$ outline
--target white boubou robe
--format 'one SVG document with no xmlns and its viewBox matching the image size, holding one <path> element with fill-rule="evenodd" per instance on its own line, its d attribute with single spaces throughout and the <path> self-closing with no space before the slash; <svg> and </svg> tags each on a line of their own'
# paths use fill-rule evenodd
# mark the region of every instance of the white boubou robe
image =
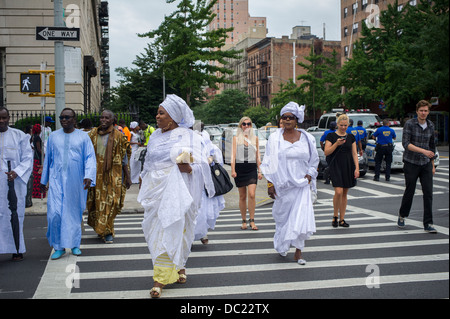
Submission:
<svg viewBox="0 0 450 319">
<path fill-rule="evenodd" d="M 223 195 L 213 197 L 209 198 L 205 190 L 203 190 L 202 195 L 202 199 L 201 206 L 198 213 L 196 221 L 195 234 L 195 240 L 199 240 L 207 235 L 209 230 L 214 230 L 217 219 L 221 210 L 225 209 L 225 200 Z M 207 155 L 212 157 L 213 161 L 211 164 L 216 163 L 223 165 L 223 158 L 222 153 L 219 148 L 212 143 L 209 134 L 205 131 L 203 131 L 200 133 L 203 139 L 203 146 L 206 150 Z"/>
<path fill-rule="evenodd" d="M 4 132 L 0 132 L 0 254 L 11 253 L 17 253 L 14 242 L 10 220 L 11 218 L 11 211 L 9 210 L 7 194 L 8 194 L 8 182 L 6 173 L 8 170 L 7 161 L 11 161 L 11 170 L 16 172 L 18 176 L 14 181 L 14 187 L 17 198 L 17 211 L 19 219 L 20 231 L 20 246 L 19 253 L 25 253 L 26 251 L 23 233 L 23 226 L 25 211 L 25 199 L 27 191 L 27 182 L 32 172 L 33 164 L 33 154 L 28 135 L 19 130 L 10 127 Z"/>
<path fill-rule="evenodd" d="M 82 232 L 81 234 L 82 215 L 85 209 L 88 190 L 84 190 L 84 179 L 91 179 L 91 187 L 95 186 L 96 180 L 96 158 L 94 148 L 91 140 L 86 133 L 77 129 L 73 132 L 68 134 L 64 132 L 62 128 L 50 134 L 48 141 L 46 154 L 40 183 L 45 185 L 49 184 L 48 198 L 47 203 L 47 216 L 48 226 L 47 237 L 50 245 L 56 250 L 60 250 L 66 248 L 80 247 Z"/>
<path fill-rule="evenodd" d="M 272 212 L 276 225 L 276 230 L 274 238 L 274 248 L 280 253 L 285 253 L 289 250 L 290 246 L 300 249 L 304 249 L 304 243 L 316 230 L 311 191 L 315 191 L 316 179 L 318 174 L 317 169 L 319 160 L 314 137 L 305 131 L 300 129 L 301 135 L 300 140 L 293 143 L 284 140 L 283 135 L 284 129 L 279 129 L 269 137 L 264 158 L 261 167 L 262 172 L 267 180 L 273 183 L 277 195 L 273 205 Z M 312 179 L 310 185 L 304 175 L 310 175 Z"/>
<path fill-rule="evenodd" d="M 214 196 L 214 188 L 206 155 L 202 149 L 202 138 L 191 130 L 183 127 L 179 127 L 173 130 L 163 133 L 160 128 L 154 132 L 149 139 L 143 172 L 141 173 L 142 185 L 137 199 L 145 209 L 142 227 L 154 265 L 158 256 L 166 253 L 178 269 L 183 269 L 188 258 L 193 241 L 196 218 L 201 202 L 203 189 L 206 187 L 210 196 Z M 194 161 L 191 165 L 193 174 L 181 173 L 176 163 L 176 159 L 183 151 L 192 154 Z"/>
</svg>

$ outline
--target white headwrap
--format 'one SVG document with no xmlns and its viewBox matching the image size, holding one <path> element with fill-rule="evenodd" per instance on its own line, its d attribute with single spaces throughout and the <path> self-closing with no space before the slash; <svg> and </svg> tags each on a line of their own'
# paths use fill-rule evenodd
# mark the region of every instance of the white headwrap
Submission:
<svg viewBox="0 0 450 319">
<path fill-rule="evenodd" d="M 183 99 L 174 94 L 169 94 L 164 101 L 160 104 L 168 113 L 171 118 L 178 124 L 185 127 L 189 128 L 193 126 L 195 122 L 195 118 L 192 111 L 187 104 Z"/>
<path fill-rule="evenodd" d="M 133 129 L 137 127 L 138 125 L 139 124 L 135 121 L 134 121 L 130 123 L 130 128 Z"/>
<path fill-rule="evenodd" d="M 289 102 L 288 104 L 283 107 L 280 113 L 281 116 L 286 113 L 291 113 L 297 117 L 298 121 L 298 123 L 303 123 L 304 119 L 304 115 L 305 105 L 300 106 L 295 102 Z"/>
</svg>

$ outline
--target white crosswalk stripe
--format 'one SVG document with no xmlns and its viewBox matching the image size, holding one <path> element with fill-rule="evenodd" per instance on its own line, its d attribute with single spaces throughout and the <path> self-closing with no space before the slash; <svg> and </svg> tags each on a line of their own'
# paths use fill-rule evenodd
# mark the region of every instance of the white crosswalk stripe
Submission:
<svg viewBox="0 0 450 319">
<path fill-rule="evenodd" d="M 404 188 L 401 177 L 392 177 L 391 182 L 375 189 L 381 183 L 372 181 L 369 173 L 351 193 L 346 219 L 351 220 L 351 227 L 347 229 L 331 227 L 333 188 L 324 186 L 319 189 L 319 201 L 315 206 L 317 231 L 307 243 L 303 253 L 308 262 L 302 267 L 292 260 L 294 249 L 284 258 L 278 255 L 273 248 L 273 238 L 275 227 L 270 207 L 257 208 L 255 218 L 260 231 L 240 230 L 241 218 L 238 210 L 224 210 L 219 217 L 215 230 L 209 232 L 209 245 L 195 242 L 187 264 L 188 283 L 184 285 L 173 285 L 163 289 L 163 298 L 219 297 L 244 298 L 255 296 L 262 298 L 271 298 L 268 293 L 284 293 L 299 294 L 348 287 L 361 289 L 367 286 L 370 273 L 366 271 L 368 265 L 374 265 L 380 269 L 381 287 L 425 282 L 446 283 L 448 288 L 449 234 L 448 228 L 436 226 L 440 232 L 436 235 L 425 234 L 420 222 L 410 221 L 407 229 L 397 229 L 395 216 L 372 209 L 350 205 L 352 199 L 402 196 Z M 85 227 L 81 249 L 83 254 L 75 259 L 79 269 L 79 288 L 73 288 L 57 298 L 89 299 L 148 298 L 153 276 L 151 258 L 141 228 L 142 214 L 130 215 L 119 215 L 116 219 L 115 227 L 117 235 L 113 244 L 103 244 L 89 227 Z M 448 179 L 445 184 L 435 188 L 434 193 L 441 193 L 448 184 Z M 428 247 L 427 253 L 415 253 L 419 247 Z M 428 265 L 426 272 L 421 271 L 415 265 Z M 444 179 L 447 169 L 438 177 Z M 420 186 L 416 195 L 421 195 Z"/>
</svg>

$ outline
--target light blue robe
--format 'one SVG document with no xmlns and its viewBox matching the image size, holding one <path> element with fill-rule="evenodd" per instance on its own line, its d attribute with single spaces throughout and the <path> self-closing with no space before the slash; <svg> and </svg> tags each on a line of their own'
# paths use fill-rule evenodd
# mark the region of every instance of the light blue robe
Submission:
<svg viewBox="0 0 450 319">
<path fill-rule="evenodd" d="M 81 231 L 82 215 L 86 206 L 87 192 L 84 188 L 83 183 L 84 179 L 92 179 L 91 187 L 95 186 L 96 178 L 96 158 L 93 145 L 89 137 L 86 133 L 76 129 L 74 132 L 67 134 L 61 129 L 52 133 L 49 137 L 41 180 L 41 184 L 49 184 L 48 198 L 47 203 L 47 212 L 48 228 L 47 237 L 50 245 L 56 250 L 67 248 L 79 247 L 81 242 Z"/>
<path fill-rule="evenodd" d="M 17 211 L 19 219 L 20 235 L 20 244 L 19 253 L 26 253 L 23 231 L 23 225 L 25 213 L 25 200 L 27 189 L 27 183 L 32 171 L 33 163 L 33 154 L 29 140 L 29 136 L 19 130 L 9 127 L 6 132 L 0 132 L 0 254 L 12 253 L 16 253 L 12 230 L 10 221 L 11 217 L 7 196 L 8 190 L 8 184 L 6 172 L 8 171 L 7 165 L 7 161 L 11 161 L 11 169 L 16 172 L 18 176 L 14 181 L 14 186 L 17 198 Z"/>
</svg>

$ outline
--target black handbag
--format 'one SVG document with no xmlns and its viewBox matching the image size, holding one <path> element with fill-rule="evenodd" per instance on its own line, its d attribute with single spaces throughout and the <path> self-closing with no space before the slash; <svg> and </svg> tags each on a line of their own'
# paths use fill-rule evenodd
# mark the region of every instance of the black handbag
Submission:
<svg viewBox="0 0 450 319">
<path fill-rule="evenodd" d="M 210 166 L 211 171 L 211 175 L 214 185 L 215 190 L 215 194 L 214 197 L 217 196 L 223 195 L 229 192 L 233 187 L 233 185 L 227 172 L 220 164 L 216 163 L 212 166 Z"/>
</svg>

